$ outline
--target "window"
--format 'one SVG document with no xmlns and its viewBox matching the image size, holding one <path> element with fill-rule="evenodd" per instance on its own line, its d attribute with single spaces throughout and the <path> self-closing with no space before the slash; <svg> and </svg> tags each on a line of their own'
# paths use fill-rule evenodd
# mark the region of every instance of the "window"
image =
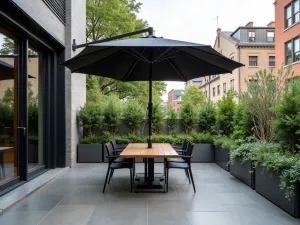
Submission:
<svg viewBox="0 0 300 225">
<path fill-rule="evenodd" d="M 234 90 L 234 80 L 233 78 L 230 82 L 231 89 Z"/>
<path fill-rule="evenodd" d="M 226 83 L 223 83 L 223 93 L 226 93 Z"/>
<path fill-rule="evenodd" d="M 300 21 L 300 0 L 293 0 L 290 4 L 285 7 L 285 27 L 287 28 Z"/>
<path fill-rule="evenodd" d="M 300 37 L 298 37 L 286 43 L 285 50 L 286 64 L 292 63 L 300 61 Z"/>
<path fill-rule="evenodd" d="M 215 86 L 213 89 L 213 96 L 215 96 Z"/>
<path fill-rule="evenodd" d="M 269 56 L 269 67 L 275 67 L 275 56 Z"/>
<path fill-rule="evenodd" d="M 206 99 L 208 97 L 207 92 L 206 90 L 205 93 Z"/>
<path fill-rule="evenodd" d="M 249 66 L 258 66 L 258 57 L 256 56 L 249 56 Z"/>
<path fill-rule="evenodd" d="M 274 36 L 274 32 L 267 32 L 267 42 L 274 42 L 275 41 Z"/>
<path fill-rule="evenodd" d="M 220 94 L 220 84 L 219 86 L 218 84 L 217 89 L 218 97 Z"/>
<path fill-rule="evenodd" d="M 248 36 L 249 34 L 249 42 L 255 42 L 255 31 L 249 31 Z"/>
</svg>

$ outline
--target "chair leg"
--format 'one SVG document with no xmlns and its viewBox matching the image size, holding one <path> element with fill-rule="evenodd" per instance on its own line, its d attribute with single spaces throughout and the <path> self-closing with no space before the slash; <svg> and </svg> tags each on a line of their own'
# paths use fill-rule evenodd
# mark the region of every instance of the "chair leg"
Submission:
<svg viewBox="0 0 300 225">
<path fill-rule="evenodd" d="M 134 185 L 135 173 L 135 159 L 133 159 L 133 183 Z"/>
<path fill-rule="evenodd" d="M 194 191 L 196 194 L 196 190 L 193 177 L 191 168 L 189 168 L 189 173 L 191 178 Z"/>
<path fill-rule="evenodd" d="M 103 190 L 103 194 L 105 191 L 105 190 L 108 178 L 110 170 L 110 167 L 109 169 L 108 167 L 107 172 L 104 185 Z"/>
<path fill-rule="evenodd" d="M 188 179 L 189 181 L 189 185 L 191 182 L 189 174 L 188 169 L 185 169 L 185 172 Z"/>
<path fill-rule="evenodd" d="M 166 163 L 167 163 L 165 159 L 164 161 L 164 173 L 165 181 L 165 185 L 167 182 L 167 178 L 166 175 L 167 177 L 166 170 Z"/>
<path fill-rule="evenodd" d="M 131 192 L 132 194 L 132 188 L 133 178 L 133 174 L 132 176 L 133 172 L 133 168 L 131 169 L 130 167 L 130 180 Z"/>
<path fill-rule="evenodd" d="M 166 192 L 168 192 L 169 176 L 169 169 L 167 169 L 166 172 L 167 172 L 166 181 Z"/>
<path fill-rule="evenodd" d="M 114 169 L 111 169 L 110 177 L 109 178 L 108 183 L 109 185 L 114 172 Z"/>
</svg>

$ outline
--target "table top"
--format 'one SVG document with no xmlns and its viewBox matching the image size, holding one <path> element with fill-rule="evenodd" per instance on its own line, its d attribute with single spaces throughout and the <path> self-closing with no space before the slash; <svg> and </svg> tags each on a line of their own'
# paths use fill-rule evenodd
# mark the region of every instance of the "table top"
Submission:
<svg viewBox="0 0 300 225">
<path fill-rule="evenodd" d="M 12 147 L 0 147 L 0 151 L 3 151 L 8 150 L 14 148 Z"/>
<path fill-rule="evenodd" d="M 130 143 L 122 152 L 120 155 L 121 158 L 178 158 L 179 154 L 174 150 L 170 144 L 164 143 L 153 143 L 152 145 L 152 149 L 147 149 L 148 144 L 146 143 Z"/>
</svg>

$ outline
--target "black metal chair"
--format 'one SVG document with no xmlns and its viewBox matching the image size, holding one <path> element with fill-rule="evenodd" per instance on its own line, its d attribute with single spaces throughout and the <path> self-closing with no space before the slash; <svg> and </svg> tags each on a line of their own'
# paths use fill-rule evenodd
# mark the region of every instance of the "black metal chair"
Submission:
<svg viewBox="0 0 300 225">
<path fill-rule="evenodd" d="M 185 162 L 166 162 L 166 172 L 165 170 L 166 176 L 166 192 L 168 192 L 169 173 L 169 170 L 172 169 L 184 169 L 186 172 L 189 179 L 189 183 L 192 181 L 193 188 L 195 193 L 196 193 L 196 191 L 193 177 L 191 167 L 191 161 L 194 144 L 191 142 L 190 142 L 187 149 L 186 154 L 181 156 L 184 161 Z"/>
<path fill-rule="evenodd" d="M 131 193 L 132 191 L 132 187 L 134 182 L 133 178 L 134 170 L 134 160 L 124 161 L 118 161 L 118 155 L 115 155 L 113 149 L 112 144 L 109 142 L 105 144 L 105 146 L 107 153 L 107 157 L 109 160 L 107 172 L 103 189 L 103 194 L 105 191 L 106 186 L 107 182 L 109 184 L 113 173 L 115 169 L 129 169 L 130 171 L 130 177 Z"/>
<path fill-rule="evenodd" d="M 119 148 L 118 149 L 117 144 L 115 139 L 113 139 L 110 141 L 113 147 L 114 152 L 119 154 L 126 148 Z"/>
<path fill-rule="evenodd" d="M 181 147 L 172 145 L 173 149 L 180 154 L 181 154 L 186 151 L 188 143 L 189 143 L 189 140 L 188 139 L 184 139 L 183 143 Z"/>
</svg>

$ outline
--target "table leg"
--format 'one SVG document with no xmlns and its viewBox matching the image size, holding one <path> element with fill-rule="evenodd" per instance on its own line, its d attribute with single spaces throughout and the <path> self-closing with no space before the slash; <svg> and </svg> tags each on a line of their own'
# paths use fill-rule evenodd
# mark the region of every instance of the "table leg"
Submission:
<svg viewBox="0 0 300 225">
<path fill-rule="evenodd" d="M 145 165 L 144 170 L 145 173 L 144 178 L 144 182 L 147 183 L 148 175 L 147 167 L 148 161 L 148 160 L 146 157 L 144 160 L 144 167 Z"/>
<path fill-rule="evenodd" d="M 151 187 L 152 185 L 152 183 L 154 179 L 154 160 L 153 158 L 149 158 L 148 161 L 148 186 Z"/>
</svg>

